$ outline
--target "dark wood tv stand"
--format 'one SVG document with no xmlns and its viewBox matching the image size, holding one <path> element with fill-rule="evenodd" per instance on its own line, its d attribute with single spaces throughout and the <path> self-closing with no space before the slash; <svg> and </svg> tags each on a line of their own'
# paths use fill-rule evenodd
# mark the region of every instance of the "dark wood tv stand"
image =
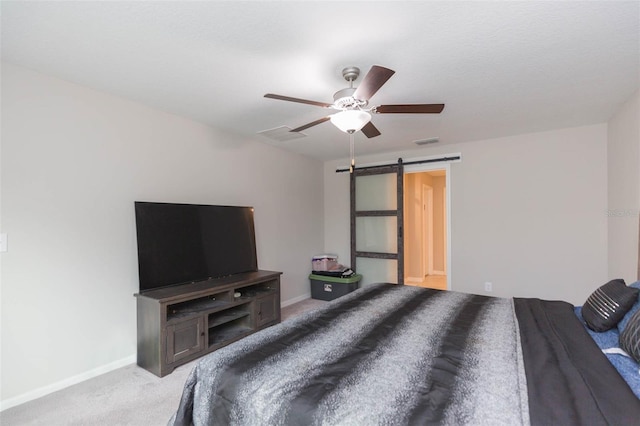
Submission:
<svg viewBox="0 0 640 426">
<path fill-rule="evenodd" d="M 260 270 L 221 278 L 162 288 L 135 294 L 137 302 L 137 364 L 156 375 L 162 377 L 172 372 L 176 367 L 242 338 L 259 330 L 280 322 L 280 272 Z"/>
</svg>

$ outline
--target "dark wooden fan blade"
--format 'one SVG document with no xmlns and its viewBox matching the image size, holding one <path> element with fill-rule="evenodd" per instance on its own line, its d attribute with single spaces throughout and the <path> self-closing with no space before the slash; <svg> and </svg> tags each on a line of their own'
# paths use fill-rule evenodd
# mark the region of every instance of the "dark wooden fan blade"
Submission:
<svg viewBox="0 0 640 426">
<path fill-rule="evenodd" d="M 291 130 L 289 131 L 292 132 L 299 132 L 306 129 L 330 120 L 330 116 L 328 116 L 306 124 Z"/>
<path fill-rule="evenodd" d="M 381 133 L 380 132 L 370 120 L 361 130 L 366 137 L 368 138 L 372 138 L 380 135 Z"/>
<path fill-rule="evenodd" d="M 369 100 L 386 82 L 395 72 L 393 70 L 379 66 L 374 65 L 369 71 L 354 93 L 353 97 L 360 100 Z"/>
<path fill-rule="evenodd" d="M 406 104 L 402 105 L 381 105 L 374 108 L 375 113 L 440 113 L 444 108 L 444 104 Z"/>
<path fill-rule="evenodd" d="M 323 107 L 330 107 L 333 105 L 327 103 L 309 100 L 291 97 L 268 93 L 263 96 L 266 98 L 288 101 L 306 104 Z"/>
</svg>

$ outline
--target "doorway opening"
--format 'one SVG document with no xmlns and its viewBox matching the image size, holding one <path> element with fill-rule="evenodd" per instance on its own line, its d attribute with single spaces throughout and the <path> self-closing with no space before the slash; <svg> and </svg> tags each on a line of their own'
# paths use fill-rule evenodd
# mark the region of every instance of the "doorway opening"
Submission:
<svg viewBox="0 0 640 426">
<path fill-rule="evenodd" d="M 448 167 L 432 168 L 424 166 L 417 170 L 405 170 L 404 179 L 404 258 L 404 284 L 444 290 L 450 289 L 448 258 L 448 241 L 449 237 L 448 222 L 449 209 L 447 192 L 448 188 Z"/>
</svg>

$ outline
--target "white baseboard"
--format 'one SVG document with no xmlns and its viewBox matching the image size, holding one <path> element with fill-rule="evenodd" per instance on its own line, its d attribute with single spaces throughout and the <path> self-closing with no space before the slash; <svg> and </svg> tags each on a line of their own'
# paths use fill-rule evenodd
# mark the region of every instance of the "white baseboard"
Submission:
<svg viewBox="0 0 640 426">
<path fill-rule="evenodd" d="M 6 400 L 0 401 L 0 411 L 2 411 L 36 399 L 79 383 L 131 364 L 136 362 L 136 354 L 124 358 L 85 372 L 46 386 L 30 391 L 26 393 Z"/>
<path fill-rule="evenodd" d="M 281 307 L 286 307 L 299 302 L 310 298 L 311 294 L 310 293 L 306 293 L 302 295 L 286 301 L 281 302 Z"/>
</svg>

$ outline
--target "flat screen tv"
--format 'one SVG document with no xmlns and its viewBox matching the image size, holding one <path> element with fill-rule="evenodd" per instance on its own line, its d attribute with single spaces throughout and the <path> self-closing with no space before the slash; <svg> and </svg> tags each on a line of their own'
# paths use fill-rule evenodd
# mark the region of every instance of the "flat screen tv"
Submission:
<svg viewBox="0 0 640 426">
<path fill-rule="evenodd" d="M 140 292 L 170 286 L 232 275 L 257 270 L 257 262 L 253 213 L 253 208 L 247 207 L 161 203 L 149 202 L 135 202 L 135 206 Z"/>
</svg>

